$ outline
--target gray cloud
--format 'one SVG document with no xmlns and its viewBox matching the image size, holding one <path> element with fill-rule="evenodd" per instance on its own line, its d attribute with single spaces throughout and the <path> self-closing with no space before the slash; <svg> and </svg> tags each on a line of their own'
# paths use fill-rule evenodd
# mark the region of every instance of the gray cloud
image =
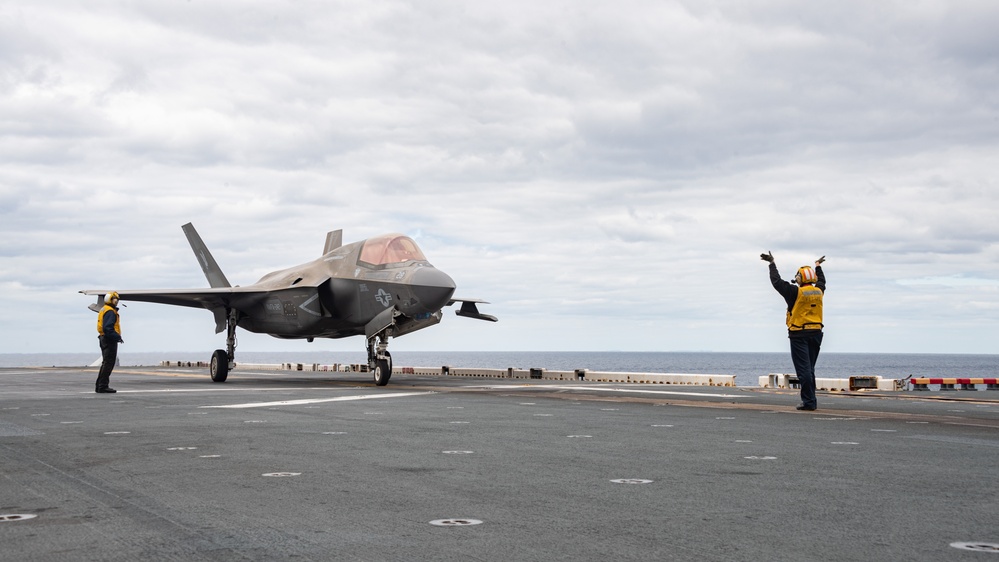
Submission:
<svg viewBox="0 0 999 562">
<path fill-rule="evenodd" d="M 998 10 L 986 1 L 813 5 L 792 2 L 546 3 L 375 2 L 125 3 L 110 1 L 0 7 L 0 221 L 3 304 L 45 301 L 31 330 L 56 330 L 65 352 L 91 349 L 90 316 L 76 290 L 100 286 L 131 288 L 204 285 L 178 226 L 193 220 L 233 282 L 250 283 L 269 271 L 315 258 L 327 229 L 343 228 L 348 242 L 391 230 L 415 235 L 433 263 L 453 274 L 463 295 L 490 299 L 501 324 L 469 327 L 456 319 L 398 344 L 437 349 L 783 349 L 782 304 L 767 282 L 759 251 L 773 250 L 785 276 L 822 254 L 829 255 L 831 348 L 846 351 L 991 351 L 996 329 L 999 230 L 993 217 L 999 194 L 992 172 L 999 121 L 995 98 Z M 152 333 L 129 341 L 145 348 L 211 346 L 211 315 L 139 305 L 129 313 Z M 17 327 L 7 341 L 44 351 L 52 346 Z M 281 349 L 284 343 L 247 337 L 262 348 Z M 203 321 L 205 333 L 179 328 Z M 719 324 L 730 327 L 731 337 L 719 338 Z M 932 336 L 944 330 L 963 338 Z"/>
</svg>

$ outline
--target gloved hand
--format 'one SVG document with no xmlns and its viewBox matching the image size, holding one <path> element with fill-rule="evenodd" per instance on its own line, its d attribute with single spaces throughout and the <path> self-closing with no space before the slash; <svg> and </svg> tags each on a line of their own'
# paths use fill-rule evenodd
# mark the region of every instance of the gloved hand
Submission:
<svg viewBox="0 0 999 562">
<path fill-rule="evenodd" d="M 769 250 L 768 253 L 761 253 L 760 257 L 762 261 L 766 261 L 770 263 L 774 263 L 774 257 L 773 257 L 771 252 Z"/>
<path fill-rule="evenodd" d="M 823 256 L 819 258 L 815 261 L 815 265 L 818 266 L 822 264 L 825 260 L 826 259 L 824 255 Z"/>
</svg>

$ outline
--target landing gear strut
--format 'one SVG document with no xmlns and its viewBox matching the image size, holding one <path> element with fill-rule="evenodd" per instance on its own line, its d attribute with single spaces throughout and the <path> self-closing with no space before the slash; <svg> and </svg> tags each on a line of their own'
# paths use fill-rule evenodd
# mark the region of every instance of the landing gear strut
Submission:
<svg viewBox="0 0 999 562">
<path fill-rule="evenodd" d="M 237 312 L 231 309 L 227 309 L 227 337 L 226 342 L 227 346 L 226 350 L 217 350 L 213 353 L 210 365 L 210 371 L 211 379 L 215 382 L 225 382 L 229 371 L 235 367 L 234 356 L 237 343 L 236 341 L 235 332 L 238 321 Z"/>
<path fill-rule="evenodd" d="M 373 379 L 376 386 L 384 386 L 388 383 L 392 373 L 392 361 L 390 353 L 387 351 L 388 341 L 390 335 L 390 329 L 387 329 L 372 337 L 367 340 L 368 362 L 369 368 L 373 374 Z"/>
</svg>

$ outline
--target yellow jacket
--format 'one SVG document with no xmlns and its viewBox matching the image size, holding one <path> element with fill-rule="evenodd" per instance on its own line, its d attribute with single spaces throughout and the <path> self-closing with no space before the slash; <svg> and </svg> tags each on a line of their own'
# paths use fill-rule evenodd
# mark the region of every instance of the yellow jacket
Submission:
<svg viewBox="0 0 999 562">
<path fill-rule="evenodd" d="M 122 341 L 120 323 L 120 316 L 117 309 L 106 303 L 99 313 L 97 321 L 97 330 L 100 336 L 111 336 L 112 340 L 118 342 Z"/>
<path fill-rule="evenodd" d="M 793 306 L 787 313 L 786 323 L 789 331 L 814 330 L 821 330 L 823 326 L 823 291 L 813 284 L 798 287 L 798 294 Z"/>
</svg>

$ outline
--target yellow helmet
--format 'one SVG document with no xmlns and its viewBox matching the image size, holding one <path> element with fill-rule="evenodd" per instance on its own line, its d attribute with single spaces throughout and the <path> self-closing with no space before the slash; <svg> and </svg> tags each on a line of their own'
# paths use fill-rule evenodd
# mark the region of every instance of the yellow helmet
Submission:
<svg viewBox="0 0 999 562">
<path fill-rule="evenodd" d="M 107 304 L 113 304 L 111 300 L 117 301 L 121 300 L 119 294 L 115 291 L 111 291 L 105 295 L 104 302 Z"/>
<path fill-rule="evenodd" d="M 817 282 L 817 276 L 814 270 L 809 266 L 801 266 L 799 269 L 795 277 L 795 282 L 800 286 L 806 284 L 812 284 Z"/>
</svg>

